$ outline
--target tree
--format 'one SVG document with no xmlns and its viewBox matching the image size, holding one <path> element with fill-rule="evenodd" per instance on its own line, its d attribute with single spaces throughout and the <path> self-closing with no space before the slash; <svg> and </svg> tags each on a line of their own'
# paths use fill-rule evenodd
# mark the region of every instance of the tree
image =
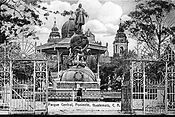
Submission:
<svg viewBox="0 0 175 117">
<path fill-rule="evenodd" d="M 128 50 L 130 51 L 125 51 L 122 56 L 118 57 L 120 56 L 114 56 L 112 60 L 112 64 L 115 65 L 115 70 L 116 78 L 119 77 L 124 77 L 124 80 L 129 80 L 130 78 L 130 61 L 127 61 L 127 59 L 135 59 L 137 56 L 136 52 L 133 50 Z"/>
<path fill-rule="evenodd" d="M 37 14 L 35 9 L 34 6 L 32 6 L 35 2 L 35 4 L 40 0 L 33 0 L 29 2 L 30 1 L 24 0 L 2 0 L 0 3 L 0 36 L 1 38 L 0 43 L 4 43 L 5 41 L 7 42 L 14 39 L 21 38 L 20 34 L 21 35 L 22 33 L 25 37 L 26 38 L 33 37 L 31 38 L 36 38 L 35 34 L 36 32 L 34 28 L 32 28 L 32 26 L 37 25 L 41 26 L 42 24 L 41 20 L 39 18 L 39 14 Z"/>
<path fill-rule="evenodd" d="M 107 89 L 105 90 L 108 90 L 109 85 L 110 87 L 110 82 L 112 79 L 114 75 L 114 71 L 115 67 L 113 64 L 109 63 L 104 63 L 106 64 L 101 65 L 99 69 L 100 69 L 100 74 L 99 72 L 101 81 L 101 88 L 100 86 L 101 90 Z"/>
<path fill-rule="evenodd" d="M 113 57 L 111 63 L 105 64 L 101 66 L 100 67 L 100 71 L 101 85 L 101 89 L 107 89 L 109 86 L 113 89 L 111 90 L 116 90 L 121 88 L 121 81 L 118 81 L 117 77 L 124 77 L 124 80 L 127 81 L 130 79 L 130 62 L 126 60 L 128 59 L 132 59 L 136 58 L 137 55 L 136 54 L 134 50 L 130 50 L 128 51 L 124 51 L 122 55 L 123 56 L 117 56 L 117 55 Z"/>
<path fill-rule="evenodd" d="M 86 57 L 88 58 L 87 59 L 86 62 L 88 67 L 95 73 L 97 73 L 97 57 L 96 59 L 95 55 L 90 55 Z"/>
<path fill-rule="evenodd" d="M 29 61 L 15 61 L 17 62 L 13 63 L 13 70 L 12 68 L 14 75 L 15 73 L 16 78 L 20 79 L 21 80 L 32 79 L 33 78 L 32 73 L 33 75 L 34 69 L 33 62 Z"/>
<path fill-rule="evenodd" d="M 146 1 L 142 0 L 139 0 L 138 4 L 136 6 L 135 11 L 130 12 L 129 15 L 131 18 L 131 20 L 125 21 L 123 27 L 129 32 L 130 36 L 134 38 L 143 45 L 143 49 L 145 49 L 145 54 L 147 53 L 148 55 L 157 59 L 159 59 L 161 55 L 161 53 L 165 48 L 166 45 L 167 47 L 167 42 L 170 41 L 171 38 L 174 37 L 173 30 L 174 32 L 174 27 L 172 22 L 173 20 L 174 19 L 170 18 L 171 14 L 172 16 L 171 11 L 175 9 L 175 5 L 172 3 L 168 1 L 164 0 L 150 0 Z"/>
</svg>

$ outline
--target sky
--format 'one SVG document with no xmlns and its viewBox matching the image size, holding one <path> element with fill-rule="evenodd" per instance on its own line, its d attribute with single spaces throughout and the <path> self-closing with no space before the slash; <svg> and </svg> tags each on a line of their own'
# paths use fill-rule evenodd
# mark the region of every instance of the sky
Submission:
<svg viewBox="0 0 175 117">
<path fill-rule="evenodd" d="M 96 41 L 101 41 L 102 45 L 106 45 L 107 42 L 109 46 L 108 45 L 109 56 L 113 56 L 113 41 L 115 40 L 115 36 L 119 27 L 120 19 L 121 17 L 122 21 L 124 21 L 129 19 L 130 18 L 126 15 L 135 8 L 136 3 L 132 0 L 43 0 L 46 1 L 40 5 L 48 8 L 48 10 L 54 11 L 58 11 L 62 12 L 65 10 L 71 10 L 75 11 L 76 7 L 77 9 L 80 2 L 87 13 L 88 13 L 89 17 L 85 19 L 86 21 L 85 25 L 83 27 L 84 32 L 89 28 L 91 31 L 95 36 Z M 40 17 L 44 23 L 44 25 L 40 26 L 36 26 L 37 34 L 39 38 L 39 40 L 38 44 L 43 44 L 47 42 L 50 33 L 54 23 L 54 17 L 56 17 L 57 26 L 61 33 L 61 28 L 63 24 L 67 21 L 70 16 L 65 16 L 65 17 L 58 14 L 50 14 L 47 21 L 42 14 Z M 136 45 L 136 43 L 134 39 L 128 38 L 129 44 L 129 49 L 132 50 Z"/>
</svg>

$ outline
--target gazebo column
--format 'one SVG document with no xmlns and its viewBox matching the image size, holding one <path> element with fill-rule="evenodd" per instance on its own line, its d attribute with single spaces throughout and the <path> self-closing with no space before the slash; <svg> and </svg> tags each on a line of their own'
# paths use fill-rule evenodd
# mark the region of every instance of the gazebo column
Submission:
<svg viewBox="0 0 175 117">
<path fill-rule="evenodd" d="M 57 73 L 58 71 L 57 75 L 59 81 L 60 80 L 59 77 L 60 65 L 60 53 L 58 49 L 57 51 L 57 61 L 58 67 L 57 65 L 58 70 Z"/>
<path fill-rule="evenodd" d="M 100 86 L 100 82 L 101 80 L 99 75 L 100 71 L 99 67 L 100 67 L 99 61 L 100 57 L 100 54 L 98 54 L 97 57 L 97 81 Z"/>
</svg>

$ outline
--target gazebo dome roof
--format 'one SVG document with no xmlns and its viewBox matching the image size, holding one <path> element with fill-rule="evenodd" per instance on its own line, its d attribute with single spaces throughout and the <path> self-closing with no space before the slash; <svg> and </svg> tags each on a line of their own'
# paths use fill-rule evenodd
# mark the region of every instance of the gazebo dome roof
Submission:
<svg viewBox="0 0 175 117">
<path fill-rule="evenodd" d="M 50 37 L 60 37 L 60 33 L 58 32 L 51 32 L 49 36 Z"/>
<path fill-rule="evenodd" d="M 59 30 L 56 25 L 56 21 L 54 21 L 54 25 L 52 29 L 51 30 L 51 34 L 50 32 L 48 42 L 52 42 L 59 41 L 58 38 L 59 40 L 60 36 Z"/>
<path fill-rule="evenodd" d="M 62 36 L 62 38 L 71 37 L 74 33 L 75 27 L 75 23 L 73 18 L 69 18 L 69 20 L 64 23 L 61 30 Z"/>
<path fill-rule="evenodd" d="M 52 32 L 58 32 L 60 30 L 54 25 L 52 29 L 51 28 Z"/>
<path fill-rule="evenodd" d="M 82 67 L 78 68 L 75 66 L 74 66 L 70 68 L 64 72 L 63 73 L 61 77 L 61 81 L 71 81 L 69 82 L 73 81 L 88 82 L 96 82 L 96 78 L 94 74 L 88 67 L 84 67 L 84 68 Z"/>
</svg>

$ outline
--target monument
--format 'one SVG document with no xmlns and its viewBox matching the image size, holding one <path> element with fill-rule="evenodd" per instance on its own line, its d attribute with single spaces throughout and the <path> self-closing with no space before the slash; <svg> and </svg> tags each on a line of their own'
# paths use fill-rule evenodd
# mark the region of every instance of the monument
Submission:
<svg viewBox="0 0 175 117">
<path fill-rule="evenodd" d="M 62 112 L 59 110 L 65 110 L 69 111 L 76 110 L 82 110 L 84 113 L 84 110 L 92 110 L 90 111 L 99 110 L 120 110 L 121 106 L 120 102 L 115 100 L 121 98 L 120 94 L 119 92 L 103 91 L 100 90 L 99 65 L 100 60 L 100 55 L 104 54 L 107 50 L 107 44 L 103 47 L 102 43 L 95 40 L 95 35 L 88 29 L 84 34 L 82 28 L 85 22 L 85 17 L 89 15 L 83 10 L 81 3 L 78 9 L 74 12 L 72 11 L 70 12 L 71 16 L 68 21 L 64 23 L 61 29 L 61 38 L 58 33 L 58 29 L 55 28 L 56 22 L 54 22 L 54 30 L 51 31 L 57 31 L 57 32 L 51 32 L 48 43 L 38 46 L 37 49 L 48 57 L 49 71 L 49 81 L 51 82 L 48 91 L 48 109 L 49 113 L 55 114 L 57 112 Z M 88 62 L 95 59 L 95 65 L 91 66 Z M 75 19 L 71 14 L 75 13 Z M 54 64 L 50 64 L 52 60 Z M 108 101 L 110 97 L 111 102 Z M 107 101 L 109 102 L 104 102 Z"/>
<path fill-rule="evenodd" d="M 91 33 L 90 28 L 87 32 L 83 33 L 82 27 L 85 23 L 85 17 L 87 17 L 88 16 L 84 9 L 83 9 L 81 4 L 79 4 L 78 9 L 74 12 L 70 12 L 71 16 L 69 19 L 69 20 L 64 23 L 61 30 L 61 37 L 57 36 L 57 38 L 54 38 L 54 41 L 48 41 L 48 43 L 41 45 L 37 47 L 37 50 L 45 54 L 49 59 L 53 57 L 49 57 L 51 56 L 55 56 L 57 57 L 56 62 L 57 67 L 55 71 L 51 71 L 51 78 L 53 82 L 52 86 L 50 86 L 49 91 L 49 100 L 56 100 L 58 101 L 65 100 L 69 101 L 76 100 L 77 93 L 80 88 L 82 89 L 82 101 L 85 100 L 100 100 L 101 98 L 100 89 L 99 66 L 99 61 L 100 55 L 106 52 L 107 48 L 108 47 L 104 46 L 100 43 L 95 41 L 95 36 Z M 97 62 L 96 67 L 97 68 L 96 73 L 92 72 L 92 71 L 87 65 L 87 58 L 91 56 L 95 56 Z M 54 26 L 53 28 L 55 29 L 56 22 L 54 22 Z M 51 40 L 50 38 L 56 35 L 50 35 L 49 38 Z M 52 31 L 57 31 L 57 33 L 59 29 L 55 30 L 52 29 Z M 75 18 L 71 15 L 75 13 Z M 51 34 L 55 34 L 60 35 L 55 32 Z M 55 65 L 50 65 L 53 66 Z"/>
</svg>

